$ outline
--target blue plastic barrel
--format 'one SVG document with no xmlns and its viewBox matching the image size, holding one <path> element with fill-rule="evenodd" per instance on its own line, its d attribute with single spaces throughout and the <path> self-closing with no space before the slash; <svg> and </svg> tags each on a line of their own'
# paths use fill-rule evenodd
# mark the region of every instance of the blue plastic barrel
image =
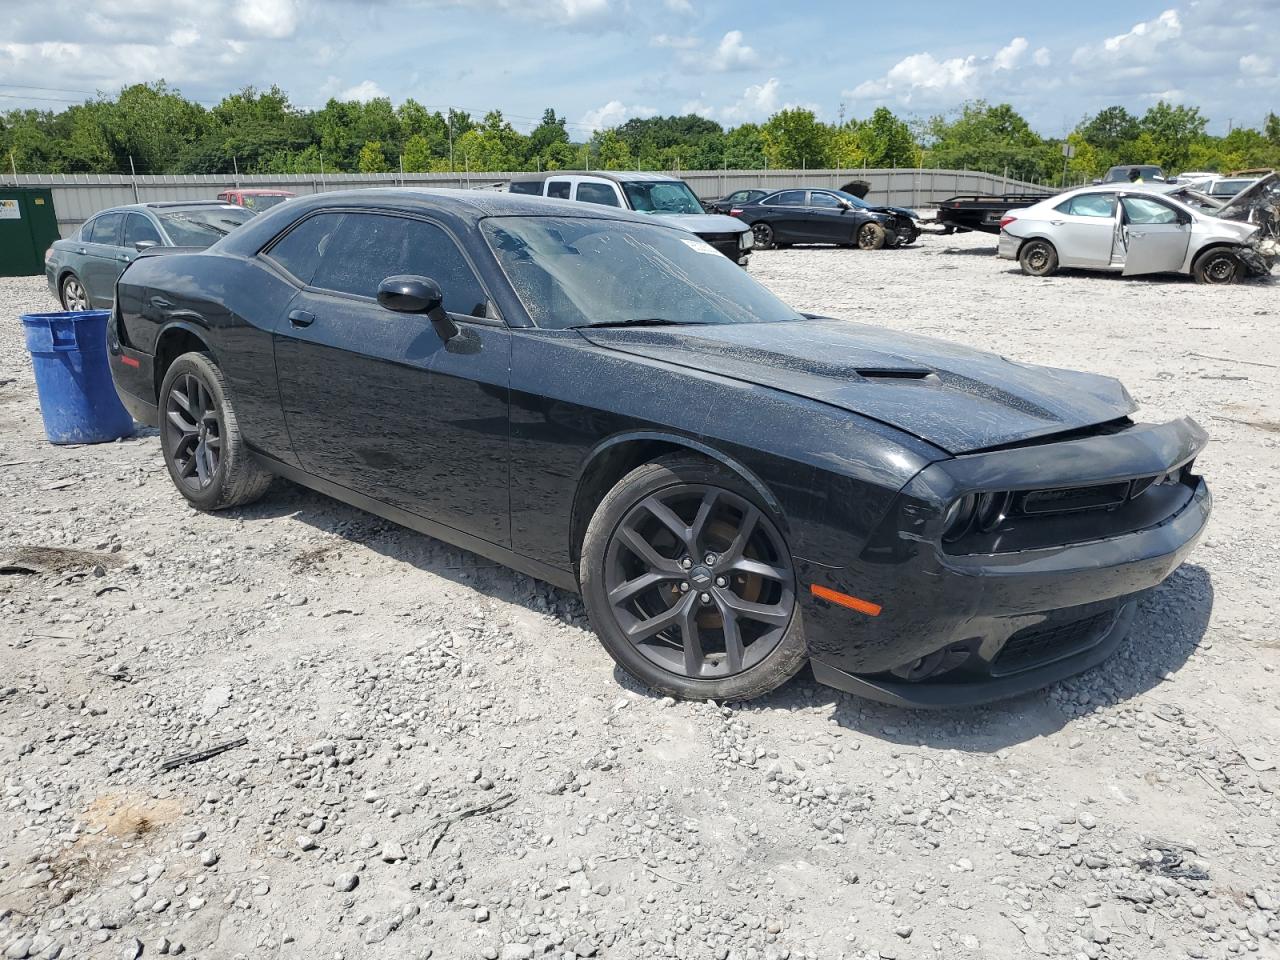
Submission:
<svg viewBox="0 0 1280 960">
<path fill-rule="evenodd" d="M 111 441 L 134 434 L 135 423 L 116 395 L 110 372 L 106 347 L 106 327 L 109 311 L 84 311 L 21 315 L 27 345 L 32 359 L 41 411 L 48 440 L 55 444 L 81 444 Z"/>
</svg>

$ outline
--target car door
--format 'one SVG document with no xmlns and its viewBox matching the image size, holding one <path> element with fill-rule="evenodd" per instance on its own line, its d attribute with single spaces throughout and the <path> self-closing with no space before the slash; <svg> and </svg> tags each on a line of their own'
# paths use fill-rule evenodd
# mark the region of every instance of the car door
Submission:
<svg viewBox="0 0 1280 960">
<path fill-rule="evenodd" d="M 776 242 L 807 242 L 809 238 L 808 227 L 805 221 L 806 213 L 806 190 L 787 190 L 779 192 L 761 205 L 767 212 L 761 219 L 769 223 L 773 229 Z"/>
<path fill-rule="evenodd" d="M 1191 231 L 1190 216 L 1159 199 L 1141 195 L 1122 195 L 1120 199 L 1122 214 L 1121 232 L 1125 255 L 1123 275 L 1133 275 L 1181 271 L 1189 246 Z"/>
<path fill-rule="evenodd" d="M 623 203 L 618 191 L 612 182 L 602 180 L 582 178 L 577 181 L 573 196 L 577 201 L 615 207 L 622 207 Z"/>
<path fill-rule="evenodd" d="M 154 246 L 161 246 L 164 242 L 157 227 L 146 215 L 130 211 L 125 218 L 122 249 L 122 258 L 125 264 L 132 261 L 141 250 Z"/>
<path fill-rule="evenodd" d="M 301 288 L 275 328 L 276 364 L 282 405 L 293 449 L 307 472 L 380 501 L 502 546 L 509 543 L 508 412 L 510 336 L 468 260 L 450 234 L 435 222 L 392 214 L 353 211 L 320 213 L 304 220 L 266 251 L 265 256 Z M 459 325 L 459 336 L 445 343 L 427 316 L 394 312 L 381 307 L 375 299 L 378 286 L 389 275 L 427 276 L 441 285 L 445 307 Z"/>
<path fill-rule="evenodd" d="M 1116 234 L 1117 200 L 1115 192 L 1098 192 L 1078 195 L 1055 206 L 1050 216 L 1048 234 L 1056 249 L 1062 266 L 1092 268 L 1105 268 L 1111 263 Z"/>
<path fill-rule="evenodd" d="M 835 195 L 825 191 L 810 191 L 807 211 L 813 239 L 818 242 L 841 243 L 848 243 L 852 240 L 854 221 L 846 214 L 846 208 Z"/>
<path fill-rule="evenodd" d="M 102 214 L 93 221 L 88 236 L 83 236 L 83 241 L 78 250 L 82 265 L 79 272 L 90 305 L 95 308 L 109 308 L 113 302 L 115 282 L 125 265 L 120 259 L 123 251 L 120 245 L 125 213 L 117 211 Z"/>
</svg>

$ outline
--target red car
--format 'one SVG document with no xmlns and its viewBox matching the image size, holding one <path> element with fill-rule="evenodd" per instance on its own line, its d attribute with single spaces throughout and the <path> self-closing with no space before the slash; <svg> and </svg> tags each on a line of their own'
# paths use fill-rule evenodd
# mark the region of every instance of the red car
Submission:
<svg viewBox="0 0 1280 960">
<path fill-rule="evenodd" d="M 285 190 L 269 189 L 235 189 L 224 191 L 217 196 L 218 200 L 235 204 L 257 213 L 265 210 L 296 196 L 296 194 Z"/>
</svg>

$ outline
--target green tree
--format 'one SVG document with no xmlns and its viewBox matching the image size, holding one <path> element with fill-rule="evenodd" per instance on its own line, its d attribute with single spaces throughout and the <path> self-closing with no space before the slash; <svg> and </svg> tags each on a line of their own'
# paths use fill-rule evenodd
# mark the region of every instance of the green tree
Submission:
<svg viewBox="0 0 1280 960">
<path fill-rule="evenodd" d="M 760 126 L 752 123 L 746 123 L 730 130 L 724 137 L 724 146 L 723 165 L 730 169 L 758 169 L 764 167 L 766 160 L 763 140 Z"/>
<path fill-rule="evenodd" d="M 1149 135 L 1156 146 L 1149 162 L 1158 163 L 1169 172 L 1175 172 L 1186 168 L 1191 146 L 1204 133 L 1208 120 L 1202 116 L 1198 108 L 1181 105 L 1174 106 L 1162 100 L 1147 111 L 1140 121 L 1141 133 Z"/>
<path fill-rule="evenodd" d="M 867 166 L 879 168 L 892 167 L 909 167 L 918 165 L 920 151 L 909 126 L 885 107 L 878 107 L 867 121 L 857 126 L 855 136 L 856 144 Z"/>
<path fill-rule="evenodd" d="M 1055 179 L 1061 175 L 1061 154 L 1056 145 L 1044 142 L 1030 127 L 1026 120 L 1008 104 L 991 105 L 982 100 L 965 103 L 957 116 L 934 116 L 928 123 L 927 136 L 932 141 L 927 154 L 927 162 L 937 167 L 981 170 L 993 173 L 1004 173 L 1025 180 Z"/>
<path fill-rule="evenodd" d="M 613 128 L 599 133 L 593 138 L 596 156 L 596 166 L 608 170 L 625 170 L 634 168 L 634 159 L 627 143 Z"/>
<path fill-rule="evenodd" d="M 1078 125 L 1075 131 L 1081 136 L 1082 140 L 1098 150 L 1113 155 L 1126 144 L 1136 139 L 1141 131 L 1139 120 L 1121 106 L 1110 106 Z"/>
<path fill-rule="evenodd" d="M 430 170 L 435 157 L 428 138 L 420 133 L 415 133 L 406 140 L 404 145 L 401 159 L 405 172 L 425 172 Z"/>
<path fill-rule="evenodd" d="M 769 118 L 760 129 L 765 151 L 770 166 L 778 168 L 824 168 L 831 165 L 832 134 L 830 128 L 819 122 L 812 111 L 804 108 L 783 109 Z"/>
<path fill-rule="evenodd" d="M 379 173 L 390 172 L 391 166 L 388 161 L 382 141 L 374 140 L 365 143 L 358 153 L 357 170 L 363 173 Z"/>
<path fill-rule="evenodd" d="M 1266 137 L 1273 145 L 1280 146 L 1280 117 L 1274 112 L 1268 112 L 1264 124 L 1264 133 Z"/>
</svg>

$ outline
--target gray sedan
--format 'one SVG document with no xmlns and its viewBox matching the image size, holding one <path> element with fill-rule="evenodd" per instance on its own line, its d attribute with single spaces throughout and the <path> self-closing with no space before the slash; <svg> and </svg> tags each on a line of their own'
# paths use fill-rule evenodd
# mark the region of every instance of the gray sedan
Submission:
<svg viewBox="0 0 1280 960">
<path fill-rule="evenodd" d="M 113 302 L 116 280 L 127 265 L 141 252 L 155 246 L 205 248 L 251 218 L 253 213 L 236 205 L 211 201 L 142 203 L 112 208 L 98 212 L 68 238 L 55 241 L 45 255 L 46 276 L 51 291 L 66 311 L 109 308 Z"/>
</svg>

